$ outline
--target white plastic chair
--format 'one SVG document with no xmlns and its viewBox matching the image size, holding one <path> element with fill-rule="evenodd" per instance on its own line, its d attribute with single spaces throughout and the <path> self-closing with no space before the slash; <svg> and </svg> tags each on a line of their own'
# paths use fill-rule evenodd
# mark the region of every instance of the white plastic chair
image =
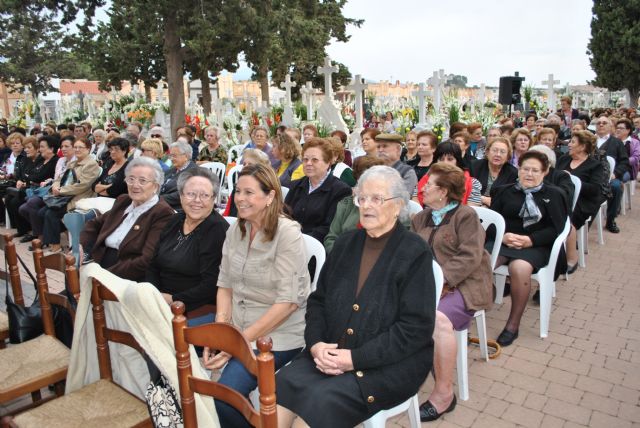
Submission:
<svg viewBox="0 0 640 428">
<path fill-rule="evenodd" d="M 283 187 L 281 187 L 283 202 L 286 197 L 290 189 L 287 187 L 281 186 Z"/>
<path fill-rule="evenodd" d="M 416 394 L 404 402 L 390 409 L 380 411 L 367 420 L 363 422 L 363 428 L 384 428 L 387 420 L 408 411 L 410 424 L 410 428 L 419 428 L 421 425 L 418 395 Z M 444 278 L 442 270 L 437 262 L 434 259 L 432 264 L 434 277 L 435 289 L 435 306 L 437 309 L 444 282 Z"/>
<path fill-rule="evenodd" d="M 226 167 L 223 163 L 219 162 L 207 162 L 199 166 L 210 170 L 218 177 L 219 181 L 219 187 L 220 189 L 216 197 L 216 203 L 220 203 L 221 198 L 222 194 L 222 190 L 225 183 L 225 175 Z"/>
<path fill-rule="evenodd" d="M 408 211 L 409 209 L 409 214 L 412 216 L 419 213 L 423 210 L 423 207 L 418 203 L 412 200 L 409 200 Z"/>
<path fill-rule="evenodd" d="M 228 155 L 227 164 L 230 164 L 235 159 L 236 164 L 240 166 L 240 161 L 245 144 L 238 144 L 240 145 L 235 145 L 229 148 L 228 151 Z"/>
<path fill-rule="evenodd" d="M 314 256 L 316 259 L 316 263 L 314 275 L 311 279 L 311 292 L 315 291 L 320 272 L 326 260 L 326 252 L 324 246 L 316 239 L 309 235 L 303 234 L 303 238 L 305 246 L 307 260 L 306 258 L 307 265 Z"/>
<path fill-rule="evenodd" d="M 552 299 L 555 295 L 555 288 L 554 273 L 559 253 L 561 248 L 569 233 L 571 222 L 567 217 L 563 231 L 557 237 L 552 247 L 548 264 L 530 277 L 539 283 L 540 301 L 540 337 L 545 339 L 548 335 Z M 503 265 L 494 270 L 494 282 L 496 286 L 496 290 L 498 297 L 503 295 L 506 278 L 508 275 L 508 265 Z"/>
<path fill-rule="evenodd" d="M 580 229 L 576 231 L 577 238 L 578 262 L 579 266 L 582 268 L 586 267 L 586 262 L 585 258 L 586 250 L 585 246 L 586 232 L 585 226 L 588 224 L 586 222 Z M 581 180 L 576 176 L 570 174 L 571 181 L 574 185 L 574 196 L 573 200 L 572 209 L 575 209 L 581 188 L 582 184 Z"/>
<path fill-rule="evenodd" d="M 626 215 L 626 205 L 628 202 L 628 209 L 631 210 L 632 206 L 632 197 L 635 193 L 635 185 L 636 181 L 634 179 L 630 179 L 629 181 L 623 184 L 623 196 L 622 211 L 623 215 Z"/>
<path fill-rule="evenodd" d="M 227 183 L 227 193 L 229 197 L 232 194 L 239 177 L 239 174 L 242 169 L 242 165 L 237 165 L 229 169 L 227 176 L 226 185 Z"/>
</svg>

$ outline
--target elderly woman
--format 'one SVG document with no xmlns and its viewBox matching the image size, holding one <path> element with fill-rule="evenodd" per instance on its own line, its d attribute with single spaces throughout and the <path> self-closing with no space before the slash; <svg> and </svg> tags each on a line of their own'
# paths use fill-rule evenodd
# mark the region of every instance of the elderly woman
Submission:
<svg viewBox="0 0 640 428">
<path fill-rule="evenodd" d="M 304 348 L 304 334 L 306 301 L 310 288 L 310 280 L 306 264 L 304 241 L 298 224 L 283 215 L 283 201 L 279 182 L 271 166 L 258 164 L 243 167 L 236 186 L 236 198 L 238 209 L 238 220 L 227 232 L 218 282 L 216 322 L 232 323 L 242 330 L 244 336 L 250 343 L 262 336 L 271 336 L 274 344 L 273 350 L 276 371 L 288 362 Z M 256 380 L 237 360 L 231 359 L 225 368 L 218 382 L 238 391 L 246 396 L 257 386 Z M 224 403 L 216 400 L 216 408 L 222 427 L 239 427 L 248 426 L 242 415 Z M 220 369 L 231 357 L 225 353 L 214 355 L 206 348 L 203 355 L 206 367 Z"/>
<path fill-rule="evenodd" d="M 557 133 L 553 128 L 545 127 L 539 131 L 536 137 L 536 144 L 541 144 L 546 146 L 553 150 L 556 155 L 556 159 L 562 156 L 562 153 L 560 149 L 557 145 Z"/>
<path fill-rule="evenodd" d="M 108 159 L 108 150 L 106 142 L 107 132 L 101 129 L 97 129 L 93 132 L 94 144 L 91 153 L 95 160 L 101 164 Z"/>
<path fill-rule="evenodd" d="M 461 202 L 466 205 L 479 206 L 482 204 L 481 199 L 481 185 L 478 180 L 470 175 L 469 171 L 464 168 L 462 157 L 462 153 L 458 145 L 451 142 L 445 142 L 438 145 L 434 154 L 434 161 L 438 163 L 442 163 L 456 166 L 464 171 L 465 183 L 465 191 L 462 197 Z M 429 180 L 430 175 L 426 173 L 418 183 L 417 188 L 417 201 L 424 207 L 424 189 Z"/>
<path fill-rule="evenodd" d="M 435 295 L 431 252 L 426 242 L 398 223 L 398 218 L 405 213 L 409 195 L 398 172 L 388 166 L 374 166 L 365 172 L 358 182 L 354 202 L 359 206 L 361 228 L 346 232 L 338 238 L 321 272 L 317 290 L 308 298 L 305 334 L 306 349 L 288 365 L 282 368 L 276 376 L 279 426 L 289 426 L 297 415 L 296 427 L 304 423 L 314 427 L 353 427 L 381 410 L 391 408 L 416 394 L 432 366 Z"/>
<path fill-rule="evenodd" d="M 66 170 L 69 163 L 76 160 L 75 153 L 73 146 L 75 141 L 75 137 L 73 135 L 69 135 L 61 138 L 60 147 L 60 155 L 57 161 L 55 169 L 54 179 L 60 178 Z"/>
<path fill-rule="evenodd" d="M 303 138 L 305 144 L 313 138 L 318 138 L 319 134 L 318 130 L 315 125 L 311 124 L 308 124 L 303 127 L 303 132 L 302 134 Z"/>
<path fill-rule="evenodd" d="M 513 150 L 513 154 L 510 160 L 510 164 L 517 168 L 518 165 L 518 158 L 527 151 L 533 144 L 533 140 L 529 132 L 526 128 L 517 128 L 511 136 L 511 142 Z"/>
<path fill-rule="evenodd" d="M 566 249 L 567 253 L 568 273 L 573 273 L 577 268 L 578 256 L 576 246 L 576 229 L 583 227 L 589 217 L 594 218 L 604 200 L 604 196 L 602 192 L 602 184 L 606 179 L 603 168 L 600 162 L 591 157 L 596 147 L 596 137 L 588 131 L 574 131 L 569 146 L 569 153 L 558 159 L 556 169 L 567 171 L 581 180 L 581 188 L 576 205 L 571 215 L 571 230 L 567 240 Z"/>
<path fill-rule="evenodd" d="M 289 187 L 292 181 L 305 177 L 300 159 L 300 144 L 285 132 L 278 135 L 272 139 L 273 155 L 277 160 L 274 168 L 282 186 Z"/>
<path fill-rule="evenodd" d="M 166 202 L 158 197 L 159 190 L 165 176 L 157 162 L 146 157 L 139 157 L 130 161 L 125 168 L 125 181 L 128 187 L 128 193 L 118 196 L 111 210 L 86 223 L 80 237 L 83 259 L 92 259 L 119 277 L 138 282 L 144 281 L 146 273 L 152 258 L 161 233 L 174 211 Z"/>
<path fill-rule="evenodd" d="M 17 236 L 22 236 L 21 243 L 28 242 L 34 239 L 37 235 L 26 233 L 32 228 L 27 218 L 19 214 L 21 206 L 25 204 L 25 199 L 36 198 L 41 203 L 42 199 L 33 193 L 38 189 L 43 188 L 53 179 L 57 160 L 56 156 L 58 140 L 55 136 L 42 136 L 38 140 L 39 155 L 33 164 L 33 168 L 19 172 L 16 184 L 16 188 L 25 194 L 22 196 L 8 194 L 5 200 L 6 205 L 12 225 L 17 228 Z M 31 150 L 28 143 L 24 145 L 28 157 Z M 38 203 L 38 207 L 34 212 L 37 218 L 37 209 L 42 208 Z"/>
<path fill-rule="evenodd" d="M 518 183 L 496 188 L 491 201 L 491 209 L 503 215 L 506 225 L 497 265 L 508 265 L 511 287 L 511 310 L 505 327 L 496 341 L 502 346 L 508 346 L 517 338 L 521 319 L 530 293 L 532 274 L 548 263 L 553 242 L 563 229 L 567 218 L 567 214 L 563 193 L 558 188 L 544 184 L 543 180 L 549 169 L 549 161 L 546 155 L 536 151 L 528 151 L 519 158 Z M 494 244 L 489 242 L 488 248 Z"/>
<path fill-rule="evenodd" d="M 432 131 L 422 131 L 417 134 L 417 155 L 418 161 L 413 165 L 418 181 L 420 181 L 425 174 L 427 174 L 430 167 L 434 161 L 434 153 L 437 147 L 438 138 Z"/>
<path fill-rule="evenodd" d="M 343 146 L 338 137 L 330 137 L 325 140 L 329 143 L 333 154 L 332 157 L 330 170 L 332 175 L 338 178 L 350 187 L 354 187 L 356 184 L 356 180 L 353 175 L 352 169 L 344 161 L 345 159 Z"/>
<path fill-rule="evenodd" d="M 191 154 L 190 161 L 195 162 L 197 158 L 199 152 L 199 148 L 200 142 L 195 137 L 194 131 L 189 126 L 178 128 L 176 132 L 177 137 L 176 141 L 185 143 L 189 145 L 192 149 Z"/>
<path fill-rule="evenodd" d="M 483 136 L 483 131 L 482 124 L 477 122 L 468 124 L 467 131 L 470 134 L 469 151 L 473 159 L 483 159 L 486 146 L 486 142 Z"/>
<path fill-rule="evenodd" d="M 632 122 L 628 118 L 623 118 L 617 121 L 615 129 L 615 136 L 622 141 L 629 157 L 631 180 L 636 180 L 638 174 L 640 158 L 640 141 L 631 135 L 633 128 Z"/>
<path fill-rule="evenodd" d="M 366 128 L 360 133 L 361 137 L 361 146 L 363 150 L 367 156 L 377 157 L 377 147 L 376 136 L 380 134 L 380 130 L 373 128 Z"/>
<path fill-rule="evenodd" d="M 334 137 L 339 139 L 341 143 L 342 147 L 343 155 L 344 159 L 343 162 L 351 168 L 353 164 L 353 160 L 352 156 L 351 151 L 346 148 L 347 147 L 348 135 L 344 132 L 340 130 L 335 130 L 331 132 L 330 137 Z"/>
<path fill-rule="evenodd" d="M 474 162 L 470 169 L 471 176 L 477 179 L 481 184 L 482 204 L 486 206 L 491 206 L 491 188 L 515 183 L 518 176 L 517 169 L 508 163 L 512 155 L 512 147 L 508 139 L 504 137 L 496 137 L 487 143 L 486 149 L 485 158 Z"/>
<path fill-rule="evenodd" d="M 104 162 L 101 174 L 97 180 L 92 186 L 92 188 L 98 196 L 115 198 L 127 192 L 125 180 L 125 169 L 128 161 L 127 154 L 129 150 L 129 141 L 123 138 L 116 138 L 107 143 L 107 145 L 110 156 L 108 160 Z"/>
<path fill-rule="evenodd" d="M 360 216 L 359 209 L 354 203 L 353 195 L 350 195 L 340 200 L 337 206 L 336 213 L 330 226 L 329 231 L 324 240 L 324 246 L 327 253 L 331 252 L 336 239 L 340 235 L 346 231 L 355 229 L 359 226 Z M 365 171 L 371 167 L 377 165 L 384 165 L 382 159 L 369 156 L 360 156 L 354 162 L 353 174 L 356 181 L 360 178 Z"/>
<path fill-rule="evenodd" d="M 264 152 L 269 157 L 271 166 L 276 165 L 277 160 L 273 154 L 272 150 L 272 146 L 270 145 L 268 140 L 269 136 L 269 132 L 266 127 L 261 126 L 257 126 L 252 129 L 251 135 L 251 141 L 244 147 L 243 151 L 251 148 L 260 150 Z"/>
<path fill-rule="evenodd" d="M 351 194 L 351 188 L 331 174 L 329 170 L 333 153 L 330 145 L 326 140 L 319 138 L 314 138 L 305 143 L 303 150 L 303 166 L 306 177 L 293 182 L 285 200 L 286 209 L 293 219 L 301 224 L 303 233 L 308 234 L 322 242 L 327 233 L 336 211 L 337 203 L 343 198 Z"/>
<path fill-rule="evenodd" d="M 462 131 L 454 134 L 451 140 L 454 144 L 456 144 L 460 147 L 462 154 L 464 169 L 469 169 L 471 166 L 471 164 L 475 159 L 470 149 L 470 135 L 467 131 Z"/>
<path fill-rule="evenodd" d="M 23 150 L 23 142 L 26 138 L 20 133 L 14 132 L 7 137 L 7 144 L 11 151 L 5 153 L 4 158 L 0 162 L 0 218 L 4 219 L 4 223 L 5 210 L 4 197 L 5 197 L 7 188 L 15 186 L 16 182 L 15 175 L 15 171 L 16 165 L 25 162 L 26 156 Z"/>
<path fill-rule="evenodd" d="M 96 196 L 91 187 L 100 174 L 101 170 L 96 161 L 90 156 L 91 144 L 86 138 L 79 138 L 73 144 L 76 160 L 70 163 L 64 174 L 53 182 L 51 189 L 51 194 L 60 203 L 52 204 L 45 198 L 45 206 L 37 213 L 43 220 L 43 246 L 49 246 L 50 252 L 57 252 L 61 251 L 60 242 L 60 236 L 62 224 L 61 220 L 65 213 L 74 209 L 77 202 L 81 199 Z"/>
<path fill-rule="evenodd" d="M 415 166 L 415 165 L 419 160 L 417 148 L 417 138 L 418 132 L 414 130 L 410 130 L 405 136 L 405 147 L 402 152 L 401 156 L 401 160 L 411 166 Z"/>
<path fill-rule="evenodd" d="M 143 141 L 141 145 L 141 156 L 148 157 L 156 160 L 164 173 L 170 169 L 170 166 L 162 160 L 164 154 L 164 150 L 162 140 L 158 138 L 150 138 Z"/>
<path fill-rule="evenodd" d="M 185 305 L 188 312 L 206 304 L 216 304 L 216 286 L 222 254 L 222 248 L 228 224 L 214 209 L 214 203 L 219 187 L 218 177 L 209 170 L 198 166 L 182 172 L 177 181 L 177 187 L 183 211 L 171 217 L 161 234 L 146 275 L 146 280 L 156 286 L 169 305 L 175 300 L 181 300 Z"/>
<path fill-rule="evenodd" d="M 177 182 L 180 175 L 186 171 L 198 166 L 191 160 L 192 154 L 192 148 L 188 143 L 180 141 L 181 142 L 175 142 L 170 145 L 170 157 L 172 162 L 172 166 L 166 174 L 164 183 L 161 188 L 160 195 L 172 208 L 179 211 L 182 209 L 180 192 L 177 187 Z"/>
<path fill-rule="evenodd" d="M 428 399 L 421 407 L 421 418 L 422 422 L 435 420 L 445 413 L 452 411 L 456 404 L 456 400 L 453 390 L 453 373 L 456 362 L 457 349 L 454 331 L 467 329 L 476 310 L 487 310 L 491 307 L 492 297 L 492 270 L 489 253 L 484 249 L 485 233 L 473 208 L 461 204 L 465 191 L 465 177 L 463 171 L 456 166 L 438 161 L 431 169 L 429 181 L 423 189 L 425 209 L 412 219 L 412 230 L 420 235 L 431 247 L 434 257 L 443 270 L 445 283 L 436 314 L 436 322 L 434 334 L 434 369 L 435 385 Z"/>
<path fill-rule="evenodd" d="M 209 162 L 219 162 L 227 165 L 228 155 L 226 150 L 219 142 L 222 136 L 222 129 L 214 126 L 207 126 L 204 131 L 206 146 L 201 149 L 198 155 L 196 163 L 199 165 Z"/>
</svg>

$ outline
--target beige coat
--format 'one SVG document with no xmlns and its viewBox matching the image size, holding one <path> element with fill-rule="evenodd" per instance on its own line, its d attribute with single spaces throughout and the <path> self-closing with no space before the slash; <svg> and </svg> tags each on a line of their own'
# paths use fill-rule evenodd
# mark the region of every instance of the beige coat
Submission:
<svg viewBox="0 0 640 428">
<path fill-rule="evenodd" d="M 90 155 L 81 161 L 71 161 L 66 169 L 73 169 L 77 179 L 76 183 L 60 187 L 60 195 L 65 196 L 74 196 L 67 206 L 67 210 L 70 211 L 74 209 L 76 204 L 80 199 L 94 197 L 95 193 L 91 187 L 94 182 L 101 175 L 101 168 Z M 54 187 L 60 185 L 61 177 L 54 182 Z"/>
<path fill-rule="evenodd" d="M 485 232 L 473 208 L 460 204 L 457 208 L 447 213 L 439 226 L 435 226 L 432 219 L 431 209 L 427 208 L 415 216 L 412 221 L 411 229 L 425 239 L 432 249 L 433 254 L 443 271 L 446 284 L 450 287 L 457 287 L 462 295 L 468 310 L 490 309 L 492 300 L 492 270 L 490 264 L 490 254 L 484 249 L 485 237 Z"/>
</svg>

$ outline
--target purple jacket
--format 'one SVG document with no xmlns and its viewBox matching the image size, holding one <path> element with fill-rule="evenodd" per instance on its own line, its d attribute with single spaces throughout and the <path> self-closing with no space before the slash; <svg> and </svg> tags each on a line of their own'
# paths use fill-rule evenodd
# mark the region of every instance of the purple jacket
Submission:
<svg viewBox="0 0 640 428">
<path fill-rule="evenodd" d="M 629 161 L 631 169 L 631 175 L 632 181 L 636 179 L 638 175 L 640 159 L 640 141 L 631 136 L 631 139 L 624 142 L 626 148 L 629 155 Z"/>
</svg>

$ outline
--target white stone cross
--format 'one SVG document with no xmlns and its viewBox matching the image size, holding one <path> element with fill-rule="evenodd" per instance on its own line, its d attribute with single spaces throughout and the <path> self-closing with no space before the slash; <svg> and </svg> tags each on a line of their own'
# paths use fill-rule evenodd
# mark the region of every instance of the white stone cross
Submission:
<svg viewBox="0 0 640 428">
<path fill-rule="evenodd" d="M 547 106 L 549 110 L 555 110 L 555 99 L 554 84 L 560 84 L 560 80 L 554 80 L 553 74 L 548 74 L 548 80 L 542 82 L 543 85 L 547 85 Z"/>
<path fill-rule="evenodd" d="M 418 101 L 419 117 L 419 122 L 417 126 L 424 127 L 426 123 L 426 117 L 425 98 L 431 93 L 425 89 L 425 84 L 420 82 L 418 91 L 413 91 L 411 94 L 412 96 L 417 97 Z"/>
<path fill-rule="evenodd" d="M 163 87 L 161 86 L 157 88 L 156 89 L 156 102 L 161 103 L 165 102 L 164 101 Z"/>
<path fill-rule="evenodd" d="M 325 86 L 325 99 L 332 99 L 332 93 L 333 95 L 332 86 L 332 74 L 339 71 L 339 66 L 333 66 L 330 58 L 327 56 L 324 60 L 324 64 L 322 67 L 318 66 L 317 71 L 318 74 L 324 74 Z"/>
<path fill-rule="evenodd" d="M 481 108 L 483 108 L 485 103 L 486 97 L 486 87 L 484 83 L 481 83 L 478 98 L 477 96 L 478 104 L 479 104 Z"/>
<path fill-rule="evenodd" d="M 314 104 L 313 95 L 315 94 L 315 90 L 312 85 L 312 81 L 307 81 L 305 85 L 301 88 L 300 92 L 301 92 L 305 99 L 305 103 L 307 111 L 307 120 L 313 120 L 313 110 Z"/>
<path fill-rule="evenodd" d="M 281 124 L 290 127 L 294 125 L 294 116 L 292 108 L 291 92 L 291 88 L 297 86 L 296 82 L 292 81 L 290 74 L 286 74 L 285 81 L 280 83 L 280 87 L 285 89 L 285 95 L 283 104 L 284 106 Z"/>
<path fill-rule="evenodd" d="M 291 78 L 290 74 L 286 74 L 285 79 L 285 81 L 280 83 L 280 87 L 284 89 L 285 89 L 286 95 L 285 101 L 290 106 L 292 101 L 291 96 L 291 88 L 296 87 L 297 83 L 296 82 L 291 80 Z"/>
<path fill-rule="evenodd" d="M 218 127 L 223 127 L 224 122 L 223 119 L 222 102 L 216 97 L 212 102 L 216 118 L 216 123 Z"/>
<path fill-rule="evenodd" d="M 434 105 L 436 113 L 439 113 L 441 108 L 442 103 L 444 86 L 447 80 L 448 80 L 444 74 L 444 69 L 439 69 L 438 71 L 434 71 L 432 77 L 427 81 L 433 87 Z"/>
<path fill-rule="evenodd" d="M 368 88 L 368 84 L 364 83 L 362 78 L 359 74 L 354 76 L 354 80 L 347 88 L 355 92 L 355 104 L 356 122 L 355 127 L 358 129 L 362 129 L 364 125 L 363 124 L 363 91 Z"/>
<path fill-rule="evenodd" d="M 271 112 L 271 108 L 268 107 L 266 102 L 264 101 L 263 100 L 261 104 L 257 109 L 256 107 L 256 112 L 260 114 L 262 116 L 264 116 Z"/>
</svg>

